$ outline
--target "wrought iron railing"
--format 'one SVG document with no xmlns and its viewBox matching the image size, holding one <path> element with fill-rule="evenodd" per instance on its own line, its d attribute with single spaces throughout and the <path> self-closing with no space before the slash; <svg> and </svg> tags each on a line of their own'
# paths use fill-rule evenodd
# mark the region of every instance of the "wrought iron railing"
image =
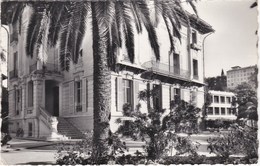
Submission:
<svg viewBox="0 0 260 166">
<path fill-rule="evenodd" d="M 58 65 L 57 64 L 49 63 L 45 63 L 42 65 L 42 69 L 46 70 L 44 71 L 49 71 L 60 72 L 59 69 Z M 29 69 L 30 73 L 36 70 L 37 70 L 37 63 L 34 64 L 29 67 Z"/>
<path fill-rule="evenodd" d="M 182 78 L 189 79 L 190 76 L 190 72 L 187 70 L 182 69 L 178 67 L 170 66 L 170 65 L 159 62 L 153 61 L 154 60 L 143 63 L 142 67 L 146 68 L 147 69 L 157 73 L 160 74 L 166 75 L 174 77 L 178 77 Z"/>
<path fill-rule="evenodd" d="M 9 78 L 11 79 L 19 77 L 18 76 L 18 71 L 16 69 L 9 72 Z"/>
</svg>

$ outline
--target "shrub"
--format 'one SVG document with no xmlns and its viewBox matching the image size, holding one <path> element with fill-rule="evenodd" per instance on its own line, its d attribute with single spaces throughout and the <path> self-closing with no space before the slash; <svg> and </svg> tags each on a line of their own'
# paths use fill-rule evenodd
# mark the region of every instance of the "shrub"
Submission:
<svg viewBox="0 0 260 166">
<path fill-rule="evenodd" d="M 208 149 L 210 149 L 210 153 L 215 153 L 215 154 L 224 158 L 228 158 L 230 155 L 235 154 L 241 153 L 245 155 L 245 156 L 250 159 L 259 157 L 258 156 L 257 152 L 258 150 L 257 129 L 249 126 L 243 125 L 241 126 L 237 124 L 233 124 L 229 129 L 229 132 L 227 133 L 222 134 L 218 137 L 213 138 L 209 138 L 208 141 L 209 142 Z"/>
<path fill-rule="evenodd" d="M 197 123 L 198 113 L 199 109 L 188 103 L 184 101 L 176 99 L 176 100 L 171 102 L 171 110 L 167 113 L 166 109 L 153 108 L 148 104 L 148 113 L 140 113 L 140 105 L 137 105 L 136 109 L 133 111 L 132 107 L 128 103 L 124 104 L 123 109 L 123 115 L 131 118 L 133 120 L 129 120 L 123 123 L 120 118 L 115 121 L 120 124 L 117 132 L 124 135 L 128 135 L 134 140 L 140 139 L 146 143 L 144 149 L 147 154 L 147 159 L 154 161 L 158 160 L 172 152 L 173 149 L 177 150 L 177 154 L 185 154 L 183 153 L 195 154 L 198 147 L 198 145 L 193 144 L 189 139 L 189 137 L 185 138 L 181 137 L 176 134 L 176 131 L 184 131 L 190 133 L 197 132 L 198 128 Z M 146 90 L 139 93 L 139 99 L 147 101 L 149 104 L 150 99 L 148 98 L 155 96 L 156 91 L 150 91 Z"/>
</svg>

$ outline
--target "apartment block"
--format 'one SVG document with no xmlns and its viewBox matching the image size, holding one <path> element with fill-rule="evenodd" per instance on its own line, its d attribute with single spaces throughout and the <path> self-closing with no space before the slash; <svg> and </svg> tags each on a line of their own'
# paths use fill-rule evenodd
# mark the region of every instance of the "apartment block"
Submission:
<svg viewBox="0 0 260 166">
<path fill-rule="evenodd" d="M 255 89 L 255 85 L 251 82 L 251 77 L 252 75 L 255 71 L 257 67 L 256 64 L 255 66 L 251 66 L 245 67 L 236 66 L 232 67 L 232 69 L 227 71 L 227 88 L 232 89 L 233 89 L 238 85 L 242 83 L 248 83 L 254 87 Z"/>
</svg>

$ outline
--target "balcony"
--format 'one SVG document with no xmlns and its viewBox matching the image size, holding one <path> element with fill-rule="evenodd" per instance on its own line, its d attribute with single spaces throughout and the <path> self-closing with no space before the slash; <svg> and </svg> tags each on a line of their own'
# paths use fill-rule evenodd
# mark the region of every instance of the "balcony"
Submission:
<svg viewBox="0 0 260 166">
<path fill-rule="evenodd" d="M 60 71 L 58 65 L 58 64 L 49 63 L 45 63 L 43 64 L 41 69 L 37 69 L 37 63 L 36 63 L 32 65 L 30 65 L 29 70 L 30 73 L 37 70 L 44 70 L 46 72 L 53 72 L 60 73 Z"/>
<path fill-rule="evenodd" d="M 10 33 L 10 43 L 14 42 L 15 40 L 17 43 L 18 39 L 18 34 L 15 30 L 11 35 Z"/>
<path fill-rule="evenodd" d="M 189 79 L 190 79 L 190 72 L 187 70 L 186 70 L 179 68 L 171 66 L 167 64 L 159 63 L 161 62 L 152 61 L 148 61 L 143 64 L 142 67 L 146 68 L 146 69 L 158 74 L 170 77 L 176 78 Z"/>
<path fill-rule="evenodd" d="M 19 77 L 18 76 L 18 71 L 16 69 L 9 72 L 9 78 L 11 79 Z"/>
<path fill-rule="evenodd" d="M 191 48 L 195 50 L 201 50 L 202 49 L 201 46 L 196 43 L 191 43 Z"/>
</svg>

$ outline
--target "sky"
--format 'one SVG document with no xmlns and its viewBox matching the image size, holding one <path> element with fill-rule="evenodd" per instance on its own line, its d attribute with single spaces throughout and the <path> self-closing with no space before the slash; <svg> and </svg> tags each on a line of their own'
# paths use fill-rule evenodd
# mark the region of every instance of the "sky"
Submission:
<svg viewBox="0 0 260 166">
<path fill-rule="evenodd" d="M 231 69 L 232 66 L 239 66 L 244 67 L 257 64 L 257 50 L 256 46 L 257 40 L 257 36 L 255 33 L 258 27 L 257 20 L 257 8 L 250 9 L 250 5 L 256 0 L 198 0 L 196 4 L 199 16 L 201 18 L 210 24 L 215 29 L 215 33 L 207 37 L 205 41 L 205 71 L 206 77 L 211 77 L 220 75 L 222 68 L 226 74 L 226 71 Z M 7 38 L 5 29 L 1 28 L 0 35 L 0 42 L 1 48 L 6 49 L 6 42 Z M 0 68 L 4 68 L 2 63 Z"/>
<path fill-rule="evenodd" d="M 257 8 L 250 9 L 250 5 L 256 0 L 206 0 L 202 1 L 197 1 L 197 8 L 199 17 L 209 23 L 215 29 L 215 33 L 207 37 L 205 41 L 205 73 L 206 77 L 211 77 L 220 75 L 223 68 L 225 75 L 227 70 L 230 70 L 232 66 L 239 66 L 244 67 L 253 65 L 257 64 L 257 59 L 258 61 L 256 42 L 257 44 L 257 36 L 255 33 L 258 27 L 257 18 Z"/>
</svg>

